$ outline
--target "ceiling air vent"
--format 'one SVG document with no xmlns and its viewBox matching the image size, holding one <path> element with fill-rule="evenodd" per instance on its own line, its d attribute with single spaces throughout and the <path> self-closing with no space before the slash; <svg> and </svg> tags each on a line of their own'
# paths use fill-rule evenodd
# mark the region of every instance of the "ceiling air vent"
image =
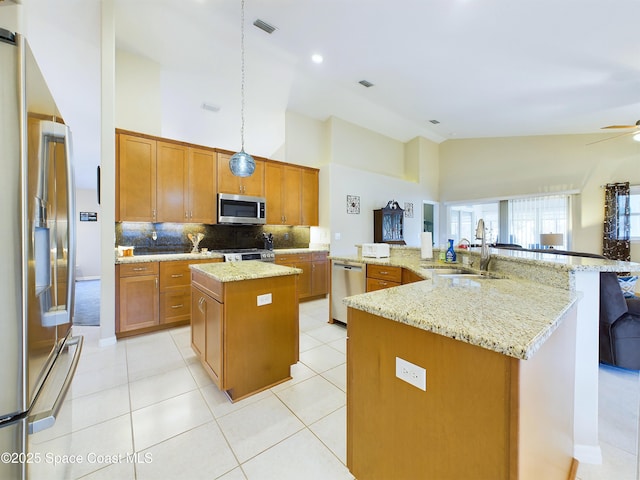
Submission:
<svg viewBox="0 0 640 480">
<path fill-rule="evenodd" d="M 276 29 L 277 28 L 259 19 L 256 19 L 253 23 L 253 25 L 269 34 L 272 34 Z"/>
<path fill-rule="evenodd" d="M 440 124 L 441 122 L 437 120 L 433 119 L 428 121 L 431 122 L 429 123 L 436 125 Z"/>
<path fill-rule="evenodd" d="M 212 112 L 216 113 L 220 111 L 220 107 L 216 105 L 205 102 L 203 102 L 201 106 L 202 109 Z"/>
<path fill-rule="evenodd" d="M 367 88 L 374 86 L 374 84 L 366 80 L 362 80 L 358 82 L 358 83 Z"/>
</svg>

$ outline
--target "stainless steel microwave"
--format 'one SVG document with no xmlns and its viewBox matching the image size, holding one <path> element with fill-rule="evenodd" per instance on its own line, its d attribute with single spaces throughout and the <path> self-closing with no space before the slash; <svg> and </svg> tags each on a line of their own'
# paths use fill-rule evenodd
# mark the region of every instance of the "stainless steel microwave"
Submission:
<svg viewBox="0 0 640 480">
<path fill-rule="evenodd" d="M 266 223 L 266 201 L 264 197 L 260 197 L 220 193 L 218 195 L 218 223 L 222 224 L 261 225 Z"/>
</svg>

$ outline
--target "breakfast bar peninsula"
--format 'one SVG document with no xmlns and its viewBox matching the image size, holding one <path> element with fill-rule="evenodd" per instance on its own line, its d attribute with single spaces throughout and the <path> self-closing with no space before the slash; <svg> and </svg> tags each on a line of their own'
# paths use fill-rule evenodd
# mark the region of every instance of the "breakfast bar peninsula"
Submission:
<svg viewBox="0 0 640 480">
<path fill-rule="evenodd" d="M 479 272 L 478 252 L 460 252 L 459 274 L 437 274 L 446 265 L 420 259 L 408 249 L 400 249 L 401 255 L 385 259 L 355 258 L 371 266 L 387 265 L 411 271 L 425 280 L 345 298 L 348 309 L 347 372 L 347 466 L 358 480 L 379 479 L 561 479 L 574 478 L 581 452 L 577 444 L 592 419 L 581 414 L 581 403 L 591 403 L 591 394 L 581 395 L 585 374 L 597 367 L 597 354 L 580 352 L 588 338 L 597 337 L 597 323 L 590 325 L 592 315 L 597 317 L 597 285 L 600 271 L 620 271 L 633 265 L 594 259 L 566 259 L 491 251 L 490 272 Z"/>
<path fill-rule="evenodd" d="M 192 293 L 192 317 L 191 321 L 192 345 L 202 364 L 220 390 L 225 392 L 231 401 L 236 401 L 290 379 L 290 367 L 298 361 L 299 351 L 298 344 L 299 340 L 297 276 L 302 270 L 264 262 L 252 261 L 191 265 Z"/>
</svg>

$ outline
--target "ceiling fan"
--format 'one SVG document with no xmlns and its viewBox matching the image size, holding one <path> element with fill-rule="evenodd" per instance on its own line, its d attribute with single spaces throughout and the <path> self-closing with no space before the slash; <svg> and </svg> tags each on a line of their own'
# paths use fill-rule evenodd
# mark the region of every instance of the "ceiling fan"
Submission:
<svg viewBox="0 0 640 480">
<path fill-rule="evenodd" d="M 635 124 L 631 125 L 612 125 L 601 127 L 601 130 L 629 129 L 632 131 L 626 131 L 617 135 L 603 139 L 592 142 L 587 145 L 589 145 L 602 142 L 629 135 L 639 135 L 638 141 L 640 141 L 640 119 Z"/>
</svg>

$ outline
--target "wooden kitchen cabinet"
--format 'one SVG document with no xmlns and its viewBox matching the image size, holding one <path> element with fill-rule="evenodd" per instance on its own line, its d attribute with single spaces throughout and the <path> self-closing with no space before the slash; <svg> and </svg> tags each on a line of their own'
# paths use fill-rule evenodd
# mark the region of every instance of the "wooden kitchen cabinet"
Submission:
<svg viewBox="0 0 640 480">
<path fill-rule="evenodd" d="M 124 333 L 158 325 L 159 277 L 158 279 L 159 268 L 158 261 L 138 264 L 126 264 L 116 265 L 117 316 L 116 323 L 116 333 Z"/>
<path fill-rule="evenodd" d="M 278 225 L 318 225 L 318 170 L 279 162 L 267 161 L 265 165 L 265 195 L 267 203 L 267 224 Z"/>
<path fill-rule="evenodd" d="M 402 279 L 402 268 L 394 266 L 386 266 L 371 264 L 367 264 L 367 284 L 366 291 L 369 292 L 401 285 Z"/>
<path fill-rule="evenodd" d="M 319 225 L 319 210 L 318 206 L 319 200 L 319 172 L 317 169 L 303 168 L 301 173 L 302 183 L 301 198 L 301 225 L 311 226 L 315 226 Z"/>
<path fill-rule="evenodd" d="M 216 220 L 216 150 L 193 146 L 179 142 L 173 142 L 141 134 L 117 130 L 116 221 L 163 222 L 172 222 L 176 223 L 189 222 L 213 224 Z"/>
<path fill-rule="evenodd" d="M 312 255 L 311 290 L 311 296 L 315 297 L 318 296 L 326 296 L 329 291 L 329 262 L 327 256 L 327 252 L 313 252 Z"/>
<path fill-rule="evenodd" d="M 116 333 L 118 337 L 138 334 L 182 324 L 188 324 L 191 318 L 191 290 L 189 265 L 199 263 L 212 263 L 221 261 L 221 259 L 205 259 L 201 260 L 188 260 L 134 263 L 116 265 Z"/>
<path fill-rule="evenodd" d="M 116 173 L 116 221 L 156 222 L 156 141 L 152 139 L 119 133 L 116 138 Z"/>
<path fill-rule="evenodd" d="M 156 163 L 157 181 L 156 185 L 157 217 L 157 222 L 172 222 L 176 223 L 188 221 L 186 217 L 188 181 L 189 175 L 187 158 L 189 149 L 183 145 L 160 141 L 156 141 Z"/>
<path fill-rule="evenodd" d="M 311 286 L 312 278 L 311 272 L 312 260 L 310 253 L 301 253 L 299 254 L 276 254 L 275 263 L 278 264 L 301 269 L 302 273 L 298 277 L 298 298 L 301 299 L 309 297 L 312 295 L 312 290 Z"/>
<path fill-rule="evenodd" d="M 267 205 L 267 224 L 278 225 L 301 225 L 302 187 L 302 183 L 301 168 L 293 165 L 270 161 L 265 163 L 265 194 Z"/>
<path fill-rule="evenodd" d="M 233 175 L 229 167 L 229 162 L 232 154 L 217 152 L 217 192 L 242 195 L 264 197 L 264 178 L 265 160 L 253 157 L 256 165 L 254 173 L 248 177 L 240 177 Z"/>
<path fill-rule="evenodd" d="M 296 294 L 296 275 L 290 275 L 225 282 L 221 282 L 201 272 L 191 271 L 194 318 L 192 333 L 192 346 L 198 355 L 203 366 L 220 390 L 224 391 L 233 402 L 273 386 L 291 378 L 290 367 L 299 360 L 299 338 L 298 305 Z M 256 297 L 269 292 L 271 301 L 266 304 L 257 304 Z"/>
<path fill-rule="evenodd" d="M 217 386 L 222 389 L 223 347 L 223 332 L 222 327 L 223 311 L 223 307 L 222 303 L 213 298 L 201 289 L 194 285 L 191 292 L 192 302 L 192 346 L 202 361 L 208 368 L 209 373 Z"/>
<path fill-rule="evenodd" d="M 217 155 L 214 150 L 194 147 L 189 147 L 188 160 L 189 171 L 187 193 L 187 201 L 188 221 L 194 223 L 215 224 L 217 220 L 217 198 L 216 194 L 217 180 Z"/>
<path fill-rule="evenodd" d="M 301 269 L 304 272 L 298 276 L 298 296 L 300 300 L 323 296 L 328 294 L 329 286 L 329 264 L 327 256 L 327 252 L 313 252 L 311 253 L 302 253 L 276 254 L 275 260 L 277 264 L 293 267 Z"/>
</svg>

